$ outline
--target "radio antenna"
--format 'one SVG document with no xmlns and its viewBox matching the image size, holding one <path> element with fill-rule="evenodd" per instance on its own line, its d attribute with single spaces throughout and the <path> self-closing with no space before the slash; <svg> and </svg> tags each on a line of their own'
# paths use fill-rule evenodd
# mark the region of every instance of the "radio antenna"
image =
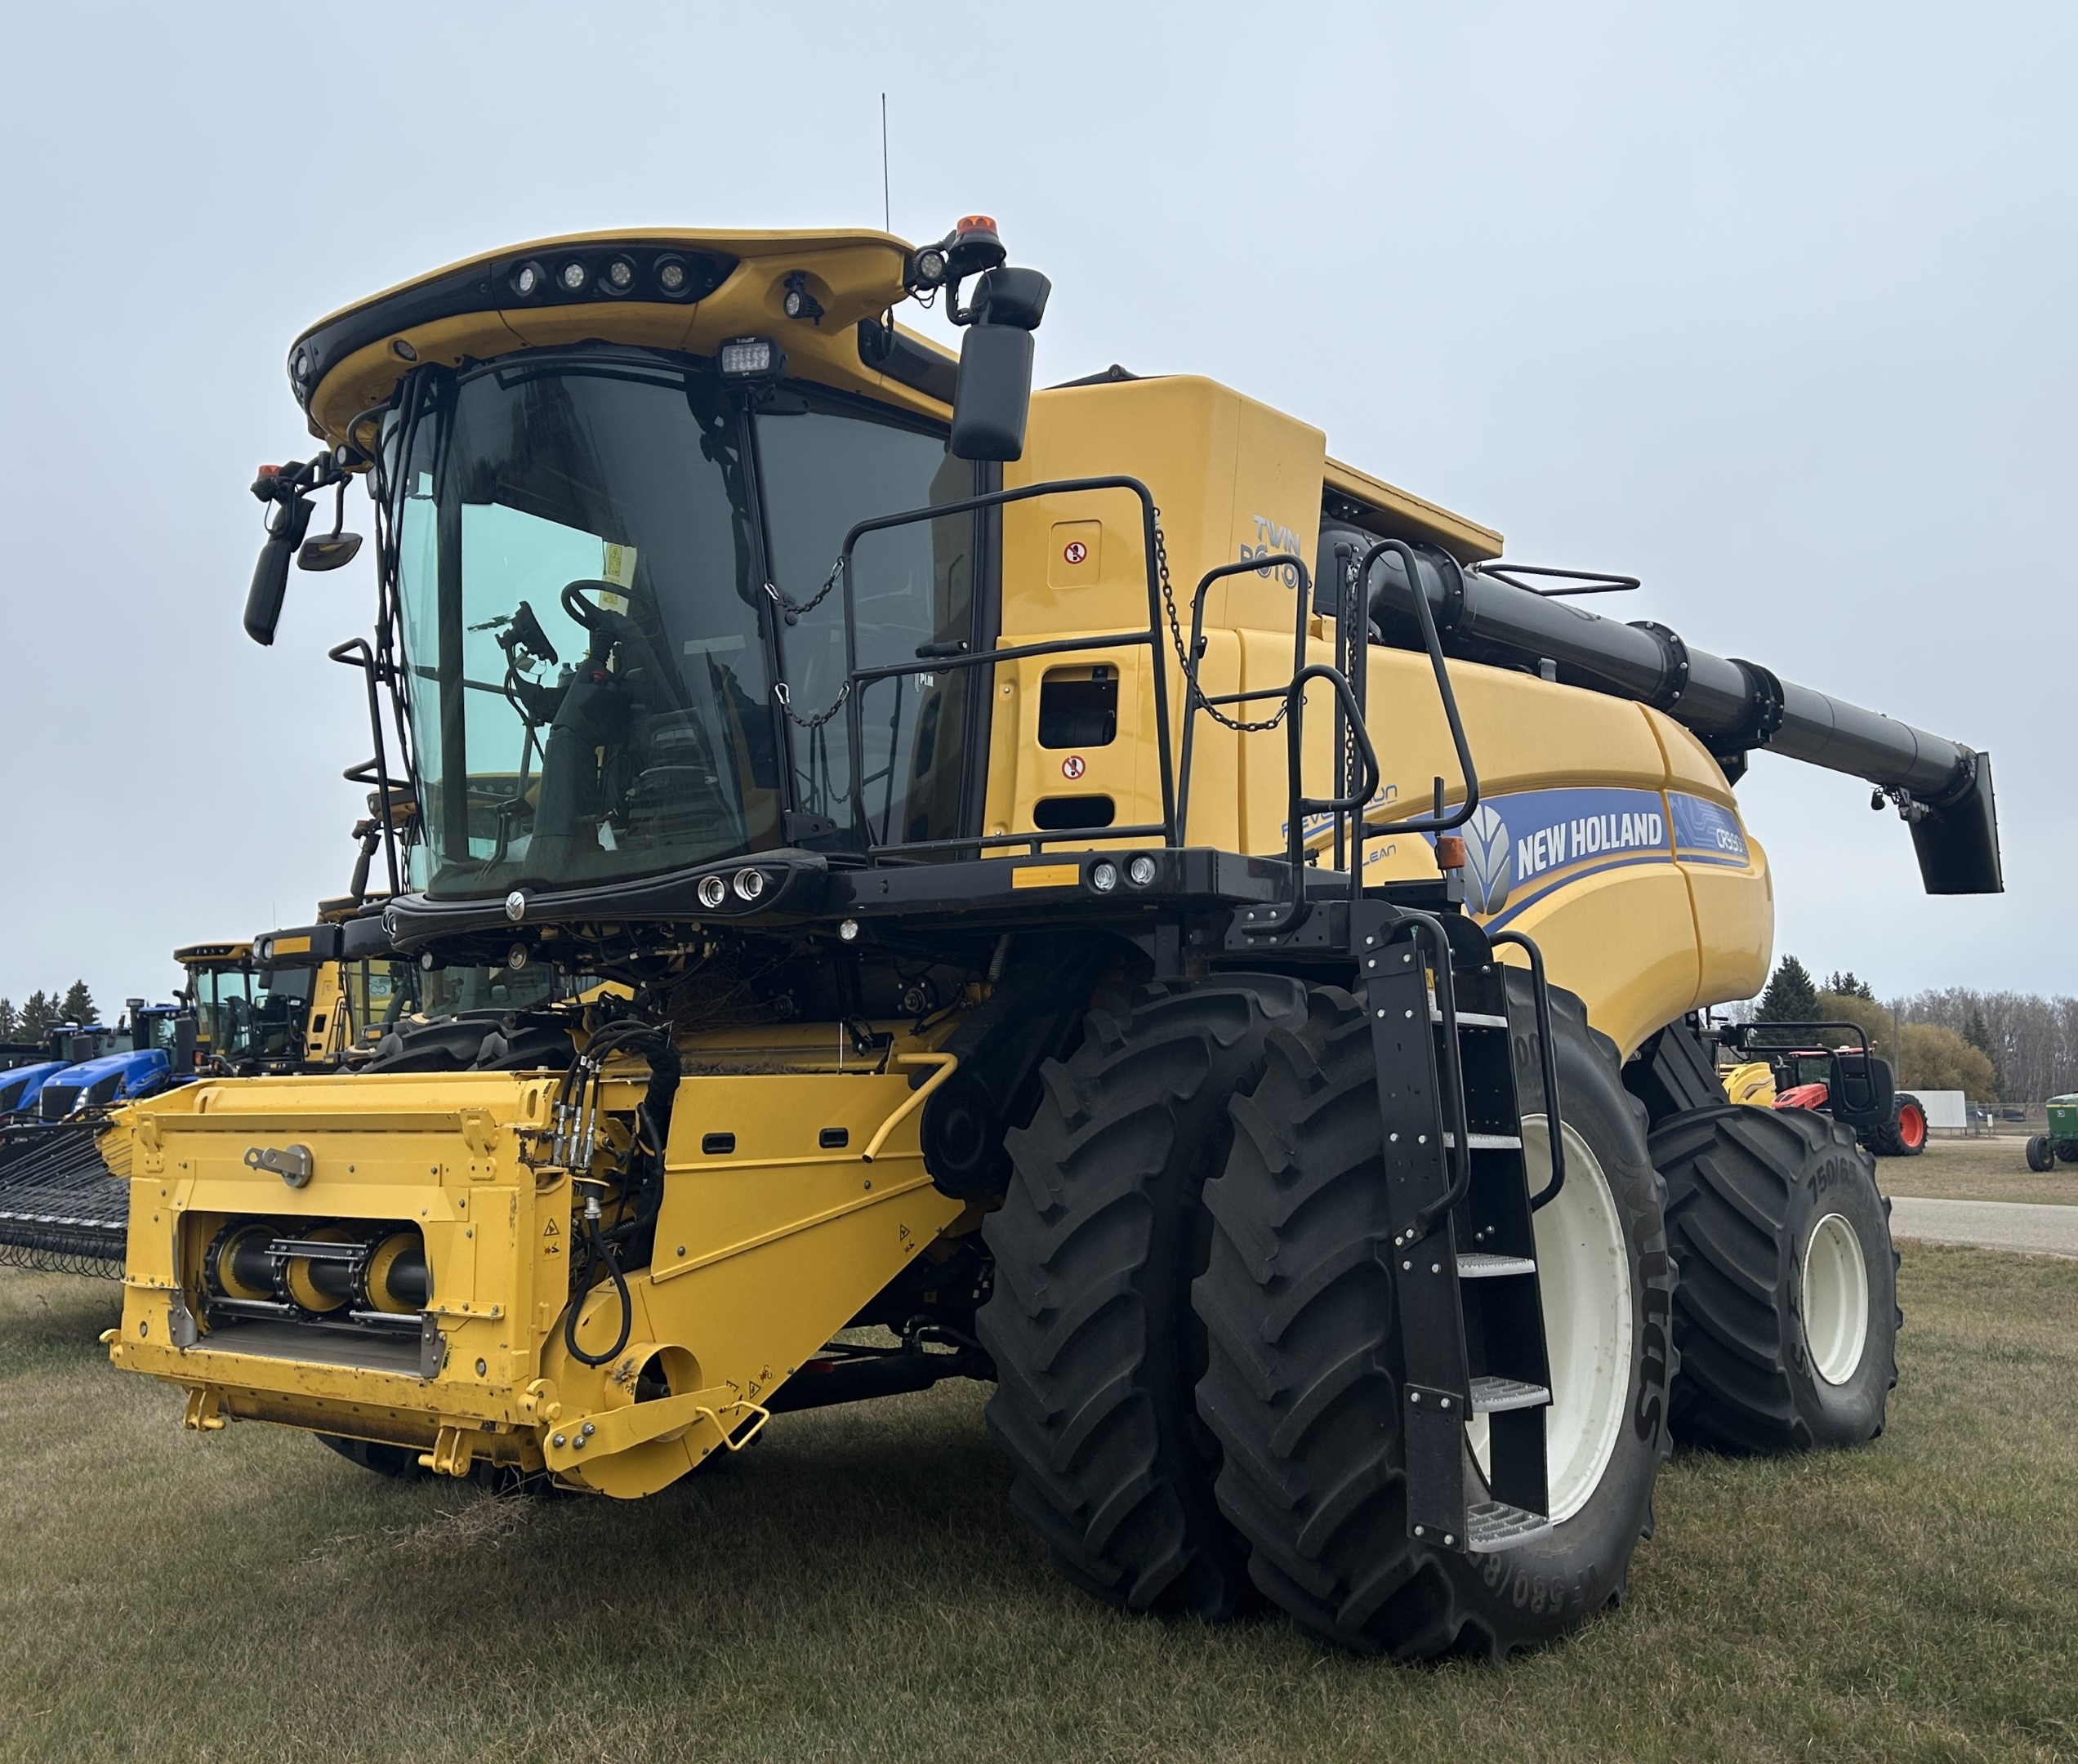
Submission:
<svg viewBox="0 0 2078 1764">
<path fill-rule="evenodd" d="M 886 96 L 884 91 L 881 95 L 881 127 L 883 154 L 884 229 L 891 233 L 891 198 L 890 181 Z"/>
</svg>

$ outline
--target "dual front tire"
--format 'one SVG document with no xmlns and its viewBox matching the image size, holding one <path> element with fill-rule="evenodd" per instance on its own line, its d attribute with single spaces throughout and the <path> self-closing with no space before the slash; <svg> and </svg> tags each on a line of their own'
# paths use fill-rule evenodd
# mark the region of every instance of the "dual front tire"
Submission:
<svg viewBox="0 0 2078 1764">
<path fill-rule="evenodd" d="M 1546 1419 L 1556 1526 L 1541 1540 L 1479 1557 L 1433 1548 L 1407 1536 L 1399 1410 L 1402 1377 L 1370 1031 L 1350 995 L 1271 977 L 1234 976 L 1174 992 L 1157 988 L 1099 1008 L 1076 1056 L 1048 1067 L 1037 1116 L 1010 1143 L 1017 1178 L 987 1230 L 998 1275 L 979 1327 L 1001 1378 L 988 1420 L 1014 1464 L 1013 1499 L 1068 1579 L 1122 1607 L 1220 1616 L 1264 1596 L 1314 1633 L 1348 1648 L 1415 1659 L 1462 1648 L 1496 1657 L 1554 1636 L 1621 1595 L 1666 1441 L 1673 1277 L 1641 1112 L 1619 1083 L 1613 1047 L 1590 1031 L 1577 1000 L 1555 995 L 1567 1188 L 1537 1218 L 1554 1400 Z M 1468 1487 L 1477 1499 L 1484 1418 L 1465 1432 Z M 1542 1184 L 1541 1102 L 1525 1124 L 1535 1186 Z M 1535 1091 L 1534 1042 L 1516 1038 L 1518 1091 Z"/>
</svg>

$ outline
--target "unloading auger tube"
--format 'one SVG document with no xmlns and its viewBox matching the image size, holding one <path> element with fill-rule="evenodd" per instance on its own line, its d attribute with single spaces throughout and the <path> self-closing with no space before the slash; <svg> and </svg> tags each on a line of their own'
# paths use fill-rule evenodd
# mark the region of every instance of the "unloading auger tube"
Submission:
<svg viewBox="0 0 2078 1764">
<path fill-rule="evenodd" d="M 1764 666 L 1692 648 L 1674 630 L 1655 622 L 1624 623 L 1501 578 L 1494 567 L 1465 568 L 1440 549 L 1420 547 L 1417 572 L 1447 653 L 1460 659 L 1511 667 L 1551 664 L 1547 678 L 1652 706 L 1697 733 L 1735 782 L 1757 748 L 1866 780 L 1893 803 L 1910 827 L 1926 892 L 1937 895 L 2003 892 L 1989 755 L 1781 678 Z M 1420 644 L 1403 561 L 1389 553 L 1370 568 L 1369 612 L 1389 641 L 1416 648 Z"/>
</svg>

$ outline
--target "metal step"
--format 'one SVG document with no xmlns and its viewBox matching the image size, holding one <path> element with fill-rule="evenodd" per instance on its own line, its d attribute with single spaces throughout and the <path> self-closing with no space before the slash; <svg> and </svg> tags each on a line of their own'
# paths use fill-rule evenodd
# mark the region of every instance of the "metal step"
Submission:
<svg viewBox="0 0 2078 1764">
<path fill-rule="evenodd" d="M 1536 1272 L 1536 1263 L 1531 1258 L 1483 1252 L 1460 1252 L 1456 1258 L 1458 1276 L 1460 1281 L 1532 1274 Z"/>
<path fill-rule="evenodd" d="M 1475 1413 L 1492 1413 L 1547 1405 L 1551 1401 L 1551 1393 L 1545 1387 L 1524 1381 L 1491 1375 L 1474 1376 L 1470 1382 L 1472 1408 Z"/>
<path fill-rule="evenodd" d="M 1518 1135 L 1475 1133 L 1468 1133 L 1468 1147 L 1473 1151 L 1491 1150 L 1520 1150 L 1523 1143 Z M 1447 1131 L 1442 1136 L 1445 1148 L 1454 1148 L 1456 1143 L 1455 1134 Z"/>
<path fill-rule="evenodd" d="M 1487 1553 L 1514 1548 L 1546 1535 L 1554 1529 L 1549 1517 L 1503 1503 L 1489 1501 L 1471 1506 L 1467 1512 L 1467 1550 L 1473 1553 Z"/>
<path fill-rule="evenodd" d="M 1456 1013 L 1456 1024 L 1461 1028 L 1506 1029 L 1509 1027 L 1509 1019 L 1504 1015 L 1474 1013 L 1461 1010 Z M 1431 1004 L 1430 1019 L 1432 1023 L 1441 1024 L 1443 1018 L 1440 1009 Z"/>
</svg>

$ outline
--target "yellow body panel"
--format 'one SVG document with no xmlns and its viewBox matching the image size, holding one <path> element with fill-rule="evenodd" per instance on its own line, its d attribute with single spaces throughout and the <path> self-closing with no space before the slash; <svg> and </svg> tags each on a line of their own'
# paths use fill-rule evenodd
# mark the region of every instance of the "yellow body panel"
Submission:
<svg viewBox="0 0 2078 1764">
<path fill-rule="evenodd" d="M 756 1421 L 760 1403 L 961 1213 L 923 1174 L 908 1069 L 836 1068 L 827 1036 L 805 1029 L 732 1050 L 758 1071 L 688 1075 L 677 1093 L 654 1267 L 630 1278 L 635 1316 L 627 1348 L 609 1366 L 591 1369 L 569 1356 L 557 1325 L 566 1303 L 573 1201 L 569 1177 L 530 1169 L 520 1154 L 547 1120 L 555 1082 L 536 1074 L 340 1075 L 203 1082 L 133 1105 L 112 1130 L 127 1139 L 132 1191 L 123 1318 L 113 1360 L 205 1394 L 212 1416 L 267 1419 L 420 1448 L 459 1474 L 472 1456 L 556 1471 L 568 1480 L 619 1496 L 653 1492 Z M 423 1234 L 441 1348 L 438 1369 L 328 1363 L 316 1346 L 259 1352 L 194 1330 L 205 1251 L 228 1221 L 256 1218 L 274 1222 L 395 1221 Z M 247 1151 L 292 1143 L 312 1153 L 311 1178 L 298 1188 L 247 1167 Z M 620 1314 L 610 1284 L 593 1289 L 578 1322 L 578 1343 L 595 1352 L 611 1345 Z M 669 1382 L 669 1399 L 637 1405 L 635 1382 L 653 1355 Z M 609 1086 L 609 1107 L 632 1110 L 640 1087 L 631 1079 Z M 708 1157 L 701 1141 L 725 1124 L 736 1150 Z M 861 1154 L 892 1117 L 895 1128 L 870 1163 Z M 846 1148 L 823 1148 L 824 1129 L 845 1129 Z"/>
<path fill-rule="evenodd" d="M 1449 669 L 1486 800 L 1509 821 L 1549 811 L 1567 829 L 1567 850 L 1482 919 L 1527 931 L 1545 948 L 1554 982 L 1581 995 L 1594 1022 L 1627 1053 L 1664 1023 L 1701 1004 L 1751 996 L 1764 981 L 1773 940 L 1772 889 L 1763 852 L 1743 834 L 1723 770 L 1688 731 L 1651 708 L 1505 669 L 1453 662 Z M 1287 552 L 1313 559 L 1323 486 L 1370 500 L 1381 528 L 1452 542 L 1475 557 L 1499 537 L 1327 461 L 1321 433 L 1202 378 L 1178 376 L 1036 393 L 1024 459 L 1005 471 L 1006 485 L 1121 473 L 1141 479 L 1157 503 L 1179 620 L 1188 629 L 1194 586 L 1215 566 Z M 997 667 L 987 825 L 992 835 L 1036 830 L 1041 804 L 1072 795 L 1110 797 L 1115 825 L 1150 825 L 1162 817 L 1149 655 L 1143 647 L 1033 658 Z M 1013 504 L 1004 515 L 1002 632 L 1006 644 L 1143 629 L 1148 619 L 1145 547 L 1135 499 L 1109 490 Z M 1288 749 L 1284 729 L 1237 735 L 1200 715 L 1194 733 L 1186 843 L 1272 855 L 1285 849 Z M 1462 782 L 1427 657 L 1375 645 L 1368 656 L 1367 721 L 1383 770 L 1374 822 L 1422 812 L 1441 776 L 1447 803 L 1463 801 Z M 1216 583 L 1207 595 L 1202 680 L 1211 695 L 1281 688 L 1291 678 L 1295 605 L 1288 571 L 1268 567 Z M 1037 742 L 1044 679 L 1075 663 L 1120 670 L 1117 734 L 1108 745 L 1050 751 Z M 1381 882 L 1437 874 L 1428 841 L 1399 835 L 1369 847 L 1366 874 Z M 1308 695 L 1305 740 L 1309 793 L 1328 795 L 1331 702 L 1318 684 Z M 1701 814 L 1729 823 L 1728 850 L 1679 848 L 1676 825 Z M 1612 849 L 1572 849 L 1572 822 L 1611 815 Z M 1160 651 L 1173 712 L 1182 704 L 1182 679 L 1166 625 Z M 1331 661 L 1329 631 L 1312 618 L 1306 658 Z M 1269 719 L 1277 702 L 1265 699 L 1229 710 L 1242 721 Z M 1656 813 L 1657 841 L 1634 835 Z M 1308 844 L 1326 845 L 1324 820 Z"/>
<path fill-rule="evenodd" d="M 1766 1061 L 1746 1062 L 1723 1072 L 1720 1078 L 1728 1099 L 1733 1102 L 1772 1109 L 1777 1094 L 1773 1067 Z"/>
</svg>

